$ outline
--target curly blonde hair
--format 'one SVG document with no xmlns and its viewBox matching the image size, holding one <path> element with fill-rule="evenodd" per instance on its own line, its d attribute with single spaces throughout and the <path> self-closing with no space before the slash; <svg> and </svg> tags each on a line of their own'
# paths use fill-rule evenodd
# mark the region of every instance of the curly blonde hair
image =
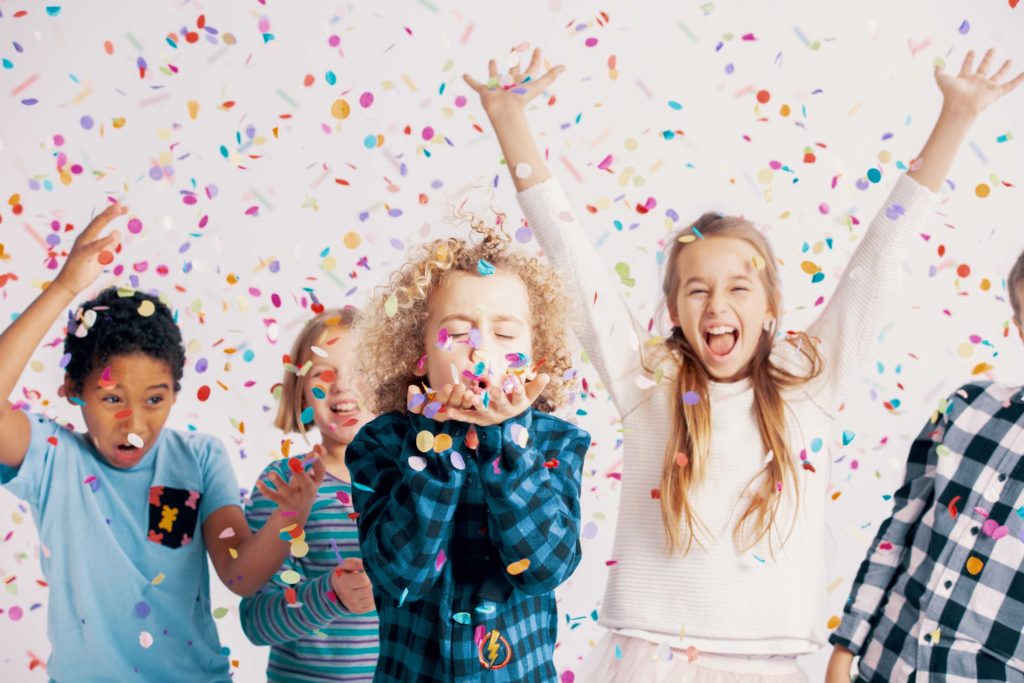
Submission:
<svg viewBox="0 0 1024 683">
<path fill-rule="evenodd" d="M 359 325 L 361 340 L 359 355 L 368 388 L 366 399 L 369 409 L 377 414 L 406 410 L 407 388 L 422 381 L 414 372 L 424 352 L 426 326 L 430 313 L 430 296 L 453 273 L 478 274 L 478 263 L 484 259 L 498 270 L 516 273 L 528 290 L 533 342 L 532 356 L 535 364 L 543 361 L 542 371 L 550 375 L 551 381 L 533 405 L 539 410 L 551 413 L 563 404 L 574 382 L 567 374 L 572 365 L 567 334 L 569 302 L 558 275 L 547 263 L 509 248 L 510 238 L 503 230 L 486 226 L 479 220 L 470 218 L 472 230 L 483 239 L 479 242 L 453 237 L 431 241 L 409 248 L 406 262 L 375 290 Z"/>
</svg>

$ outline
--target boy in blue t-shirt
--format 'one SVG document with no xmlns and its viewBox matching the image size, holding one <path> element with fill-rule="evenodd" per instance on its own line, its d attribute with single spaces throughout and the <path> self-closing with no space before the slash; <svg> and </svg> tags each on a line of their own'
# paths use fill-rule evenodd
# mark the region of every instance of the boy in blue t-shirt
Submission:
<svg viewBox="0 0 1024 683">
<path fill-rule="evenodd" d="M 185 355 L 180 332 L 167 306 L 151 295 L 111 287 L 80 306 L 69 319 L 61 364 L 66 370 L 63 393 L 82 410 L 86 433 L 76 433 L 43 416 L 26 413 L 24 402 L 0 410 L 0 484 L 30 505 L 46 552 L 40 560 L 51 590 L 47 625 L 53 650 L 47 665 L 50 678 L 57 681 L 228 681 L 230 671 L 210 611 L 208 555 L 219 577 L 235 594 L 254 594 L 284 562 L 290 545 L 278 536 L 283 526 L 304 525 L 325 471 L 316 459 L 310 472 L 295 466 L 288 482 L 272 474 L 273 489 L 259 482 L 262 493 L 280 506 L 258 533 L 252 534 L 245 520 L 235 476 L 222 443 L 214 437 L 163 429 L 182 378 Z M 0 396 L 11 396 L 19 377 L 51 325 L 81 292 L 92 285 L 119 248 L 119 232 L 100 235 L 109 222 L 127 211 L 115 203 L 91 222 L 76 240 L 59 275 L 0 336 Z"/>
</svg>

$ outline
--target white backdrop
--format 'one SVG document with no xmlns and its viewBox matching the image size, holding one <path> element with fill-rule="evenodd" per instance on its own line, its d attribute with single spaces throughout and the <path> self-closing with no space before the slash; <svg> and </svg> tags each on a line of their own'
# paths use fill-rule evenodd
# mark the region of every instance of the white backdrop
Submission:
<svg viewBox="0 0 1024 683">
<path fill-rule="evenodd" d="M 281 434 L 270 427 L 274 404 L 270 389 L 313 295 L 327 305 L 359 304 L 379 278 L 399 263 L 406 245 L 452 231 L 442 220 L 446 206 L 467 199 L 478 209 L 492 202 L 520 218 L 496 143 L 461 73 L 485 74 L 488 57 L 503 63 L 515 47 L 538 46 L 569 69 L 530 116 L 549 157 L 606 262 L 636 280 L 622 288 L 642 320 L 653 315 L 658 283 L 658 242 L 673 225 L 712 209 L 748 215 L 765 224 L 784 266 L 786 328 L 804 328 L 831 292 L 846 260 L 904 163 L 920 150 L 941 102 L 931 77 L 933 59 L 945 58 L 955 70 L 967 49 L 992 45 L 1024 67 L 1024 9 L 1004 0 L 984 2 L 660 2 L 525 0 L 515 3 L 376 2 L 312 3 L 80 2 L 57 6 L 0 0 L 0 315 L 7 324 L 51 278 L 46 239 L 58 255 L 110 195 L 128 203 L 143 227 L 127 237 L 120 276 L 109 275 L 97 287 L 136 278 L 140 287 L 165 292 L 178 312 L 189 350 L 184 386 L 168 425 L 214 433 L 227 443 L 243 488 L 278 454 Z M 1021 348 L 1010 324 L 1004 277 L 1024 242 L 1020 186 L 1024 181 L 1019 122 L 1024 119 L 1024 89 L 990 109 L 974 128 L 906 265 L 907 286 L 856 391 L 848 395 L 841 425 L 857 434 L 848 447 L 832 443 L 834 503 L 829 506 L 829 616 L 838 615 L 860 560 L 898 484 L 907 446 L 940 397 L 971 378 L 1023 379 Z M 584 472 L 584 561 L 560 592 L 561 631 L 556 661 L 565 678 L 602 633 L 596 625 L 616 517 L 621 432 L 591 366 L 577 364 L 594 393 L 568 408 L 596 439 Z M 32 657 L 47 657 L 45 606 L 64 589 L 41 586 L 38 538 L 26 508 L 6 492 L 0 494 L 0 680 L 45 681 Z M 57 397 L 60 326 L 54 326 L 13 395 L 81 427 L 80 414 Z M 248 644 L 237 625 L 237 599 L 217 583 L 213 604 L 228 610 L 217 622 L 239 681 L 262 680 L 267 651 Z M 813 679 L 821 678 L 827 651 L 803 661 Z M 883 181 L 860 191 L 855 183 L 877 166 Z M 826 274 L 818 284 L 800 267 L 806 260 Z M 331 115 L 338 98 L 352 107 L 344 121 Z M 196 395 L 204 384 L 213 390 L 205 404 Z M 194 370 L 200 357 L 210 362 L 204 374 Z"/>
</svg>

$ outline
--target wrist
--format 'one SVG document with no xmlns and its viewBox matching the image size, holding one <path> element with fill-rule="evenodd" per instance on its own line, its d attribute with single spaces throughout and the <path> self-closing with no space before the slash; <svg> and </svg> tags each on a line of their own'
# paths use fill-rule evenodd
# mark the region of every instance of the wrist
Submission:
<svg viewBox="0 0 1024 683">
<path fill-rule="evenodd" d="M 70 286 L 57 277 L 46 287 L 46 291 L 51 291 L 55 294 L 58 294 L 70 301 L 78 297 L 80 293 Z"/>
<path fill-rule="evenodd" d="M 979 109 L 968 103 L 956 101 L 944 101 L 940 113 L 940 119 L 969 126 L 973 123 L 980 113 Z"/>
<path fill-rule="evenodd" d="M 494 126 L 505 125 L 519 124 L 526 125 L 525 107 L 517 103 L 502 102 L 501 103 L 484 106 L 485 113 Z"/>
</svg>

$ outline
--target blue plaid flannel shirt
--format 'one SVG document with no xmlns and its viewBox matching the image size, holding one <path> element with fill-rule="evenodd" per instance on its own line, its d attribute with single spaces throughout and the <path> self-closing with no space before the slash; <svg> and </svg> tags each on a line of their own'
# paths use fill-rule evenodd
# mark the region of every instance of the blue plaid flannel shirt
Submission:
<svg viewBox="0 0 1024 683">
<path fill-rule="evenodd" d="M 416 414 L 397 412 L 382 415 L 364 426 L 347 449 L 346 459 L 353 480 L 353 496 L 364 566 L 374 586 L 380 625 L 380 652 L 374 681 L 556 681 L 553 655 L 557 634 L 557 611 L 553 590 L 570 576 L 579 563 L 580 483 L 583 461 L 590 444 L 590 434 L 556 417 L 531 409 L 499 425 L 483 428 L 452 421 L 440 423 Z"/>
<path fill-rule="evenodd" d="M 856 577 L 840 624 L 829 640 L 860 655 L 858 670 L 861 681 L 902 683 L 912 677 L 918 683 L 1024 681 L 1024 402 L 1020 388 L 978 381 L 964 386 L 943 402 L 911 446 L 904 483 L 894 495 L 894 512 L 881 526 Z"/>
</svg>

